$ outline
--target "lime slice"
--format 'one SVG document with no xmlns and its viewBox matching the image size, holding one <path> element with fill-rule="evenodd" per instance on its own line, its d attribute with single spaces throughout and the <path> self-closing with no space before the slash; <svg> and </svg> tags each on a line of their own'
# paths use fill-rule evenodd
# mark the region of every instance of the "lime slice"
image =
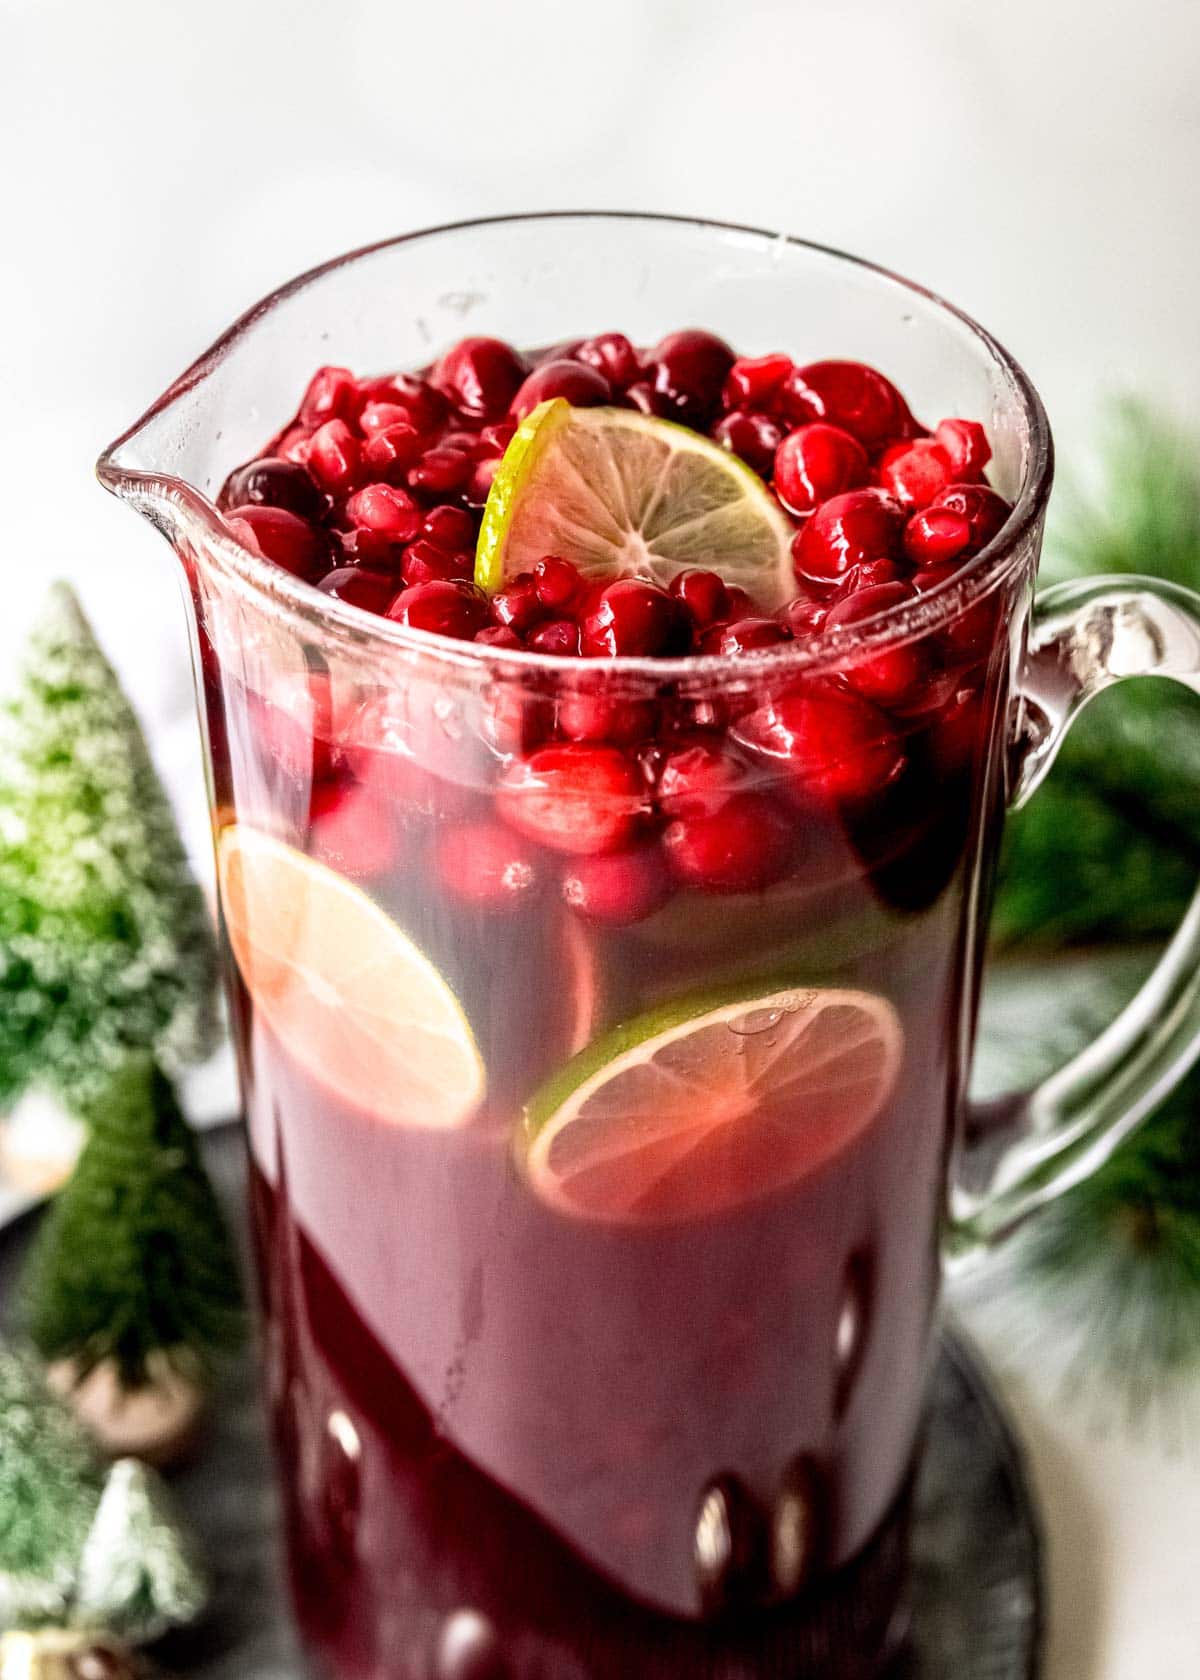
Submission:
<svg viewBox="0 0 1200 1680">
<path fill-rule="evenodd" d="M 903 1030 L 893 1006 L 878 995 L 845 989 L 786 987 L 757 996 L 677 1002 L 616 1029 L 570 1061 L 527 1105 L 522 1148 L 526 1173 L 539 1198 L 560 1212 L 595 1221 L 647 1225 L 710 1217 L 800 1182 L 850 1145 L 877 1116 L 894 1088 L 902 1060 Z"/>
<path fill-rule="evenodd" d="M 517 429 L 495 476 L 482 521 L 476 556 L 475 581 L 490 593 L 549 553 L 571 560 L 587 578 L 603 581 L 630 575 L 666 584 L 682 569 L 699 566 L 715 570 L 727 584 L 740 586 L 767 612 L 781 606 L 796 593 L 790 555 L 793 527 L 759 477 L 737 457 L 684 426 L 631 411 L 607 407 L 573 408 L 560 397 L 538 406 Z"/>
<path fill-rule="evenodd" d="M 358 1109 L 397 1125 L 446 1129 L 466 1124 L 478 1107 L 485 1091 L 485 1069 L 463 1009 L 443 978 L 411 940 L 371 898 L 333 870 L 260 830 L 236 823 L 220 832 L 217 851 L 222 910 L 232 951 L 248 993 L 285 1048 L 316 1081 Z"/>
</svg>

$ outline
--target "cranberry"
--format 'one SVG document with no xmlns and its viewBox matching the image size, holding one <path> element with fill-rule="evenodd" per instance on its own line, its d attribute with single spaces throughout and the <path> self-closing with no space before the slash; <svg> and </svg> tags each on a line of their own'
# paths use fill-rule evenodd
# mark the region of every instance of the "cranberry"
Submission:
<svg viewBox="0 0 1200 1680">
<path fill-rule="evenodd" d="M 787 604 L 780 615 L 796 640 L 804 640 L 819 632 L 823 627 L 830 609 L 828 604 L 797 598 Z"/>
<path fill-rule="evenodd" d="M 406 422 L 400 422 L 369 435 L 362 449 L 362 463 L 366 471 L 385 482 L 400 479 L 420 455 L 423 445 L 421 434 Z"/>
<path fill-rule="evenodd" d="M 426 451 L 408 472 L 408 483 L 412 488 L 437 495 L 462 490 L 472 476 L 474 465 L 471 455 L 465 450 L 438 446 Z"/>
<path fill-rule="evenodd" d="M 882 712 L 858 695 L 812 684 L 783 695 L 742 719 L 738 727 L 739 738 L 747 746 L 778 762 L 792 779 L 798 793 L 826 802 L 861 799 L 882 790 L 898 777 L 906 760 L 896 731 Z"/>
<path fill-rule="evenodd" d="M 517 633 L 505 625 L 487 625 L 476 633 L 473 639 L 476 644 L 503 648 L 509 650 L 520 650 L 524 645 Z"/>
<path fill-rule="evenodd" d="M 984 428 L 979 423 L 964 419 L 951 418 L 940 421 L 934 436 L 950 462 L 954 479 L 959 482 L 976 480 L 981 477 L 992 453 Z"/>
<path fill-rule="evenodd" d="M 942 567 L 967 556 L 971 541 L 971 525 L 967 517 L 948 508 L 927 508 L 913 515 L 905 526 L 903 544 L 906 556 L 915 565 L 923 568 Z"/>
<path fill-rule="evenodd" d="M 370 483 L 355 492 L 346 503 L 346 513 L 356 526 L 363 527 L 396 543 L 403 544 L 415 538 L 422 525 L 422 514 L 413 499 L 403 490 L 384 483 Z"/>
<path fill-rule="evenodd" d="M 351 417 L 355 412 L 359 402 L 359 389 L 351 371 L 345 367 L 325 366 L 317 370 L 310 381 L 300 404 L 299 418 L 306 427 L 314 429 L 330 419 Z"/>
<path fill-rule="evenodd" d="M 920 642 L 909 641 L 850 661 L 842 672 L 843 681 L 850 687 L 884 707 L 897 706 L 913 694 L 923 683 L 928 671 L 928 651 Z M 880 584 L 860 589 L 836 603 L 829 611 L 826 621 L 827 629 L 858 623 L 881 614 L 897 612 L 913 600 L 913 591 L 909 585 L 897 582 Z"/>
<path fill-rule="evenodd" d="M 553 398 L 563 398 L 576 408 L 611 404 L 613 392 L 608 380 L 594 368 L 583 363 L 563 358 L 542 364 L 525 379 L 512 401 L 511 413 L 521 421 L 538 405 Z"/>
<path fill-rule="evenodd" d="M 524 634 L 547 616 L 545 605 L 538 590 L 536 578 L 532 572 L 523 572 L 514 576 L 492 596 L 490 605 L 492 617 L 499 624 L 511 627 L 519 634 Z"/>
<path fill-rule="evenodd" d="M 784 435 L 781 425 L 770 416 L 747 410 L 733 410 L 718 421 L 712 432 L 713 438 L 723 446 L 739 456 L 755 471 L 765 478 L 770 476 L 777 451 Z"/>
<path fill-rule="evenodd" d="M 663 831 L 662 846 L 675 877 L 686 885 L 710 892 L 743 892 L 761 890 L 781 879 L 791 866 L 795 842 L 794 823 L 776 801 L 760 793 L 745 791 L 731 795 L 711 814 L 675 818 Z"/>
<path fill-rule="evenodd" d="M 526 375 L 526 363 L 507 343 L 489 337 L 469 337 L 462 340 L 443 355 L 433 370 L 432 382 L 464 415 L 474 418 L 492 420 L 504 416 Z"/>
<path fill-rule="evenodd" d="M 710 816 L 721 808 L 732 794 L 744 786 L 746 775 L 745 765 L 725 750 L 717 739 L 698 736 L 666 751 L 657 770 L 657 795 L 660 808 L 669 817 Z"/>
<path fill-rule="evenodd" d="M 714 627 L 705 634 L 702 651 L 728 656 L 735 656 L 782 645 L 791 640 L 791 632 L 787 625 L 777 620 L 761 616 L 748 616 L 727 624 Z"/>
<path fill-rule="evenodd" d="M 497 807 L 503 818 L 520 832 L 559 852 L 589 856 L 621 849 L 631 839 L 645 802 L 638 769 L 624 754 L 610 746 L 566 743 L 543 746 L 505 771 L 497 790 Z"/>
<path fill-rule="evenodd" d="M 645 414 L 656 417 L 665 417 L 671 410 L 670 399 L 659 393 L 647 380 L 639 380 L 629 386 L 624 393 L 625 402 L 631 407 Z"/>
<path fill-rule="evenodd" d="M 783 440 L 774 456 L 773 483 L 779 498 L 790 511 L 798 515 L 809 514 L 821 503 L 833 496 L 865 484 L 869 475 L 869 463 L 862 445 L 848 431 L 820 421 L 801 427 Z"/>
<path fill-rule="evenodd" d="M 783 386 L 782 399 L 787 415 L 800 422 L 824 420 L 849 432 L 869 451 L 904 433 L 909 411 L 897 388 L 878 371 L 860 362 L 830 359 L 795 368 Z"/>
<path fill-rule="evenodd" d="M 634 578 L 623 578 L 607 586 L 582 622 L 581 649 L 586 656 L 668 656 L 686 653 L 691 642 L 690 623 L 680 603 L 666 590 L 653 583 Z"/>
<path fill-rule="evenodd" d="M 654 842 L 604 855 L 577 858 L 568 865 L 562 880 L 563 898 L 570 908 L 589 920 L 618 925 L 634 923 L 645 919 L 663 906 L 671 895 L 671 883 L 660 848 Z"/>
<path fill-rule="evenodd" d="M 401 570 L 402 579 L 405 585 L 413 585 L 438 580 L 471 581 L 474 571 L 474 557 L 467 553 L 452 554 L 422 537 L 405 548 Z"/>
<path fill-rule="evenodd" d="M 389 618 L 413 628 L 457 639 L 470 640 L 486 621 L 487 603 L 484 594 L 471 583 L 435 580 L 406 587 L 395 599 L 387 614 Z"/>
<path fill-rule="evenodd" d="M 724 382 L 735 360 L 733 352 L 723 340 L 706 331 L 691 329 L 670 334 L 656 345 L 649 359 L 654 391 L 667 401 L 668 411 L 689 424 L 703 424 L 718 407 Z"/>
<path fill-rule="evenodd" d="M 474 548 L 476 540 L 476 522 L 466 510 L 449 504 L 444 504 L 430 509 L 425 515 L 421 528 L 422 536 L 437 547 L 448 553 L 457 553 Z"/>
<path fill-rule="evenodd" d="M 589 742 L 608 742 L 614 745 L 626 745 L 645 739 L 654 729 L 655 709 L 649 702 L 613 695 L 601 690 L 578 689 L 563 693 L 558 703 L 557 719 L 560 732 L 570 740 Z"/>
<path fill-rule="evenodd" d="M 311 474 L 323 488 L 333 494 L 343 494 L 352 487 L 360 466 L 360 444 L 345 420 L 336 418 L 326 422 L 313 433 L 308 446 L 307 465 Z"/>
<path fill-rule="evenodd" d="M 573 619 L 559 618 L 542 624 L 530 633 L 527 639 L 527 646 L 532 651 L 559 657 L 572 657 L 580 654 L 580 629 Z"/>
<path fill-rule="evenodd" d="M 894 444 L 885 450 L 879 461 L 878 480 L 880 485 L 907 509 L 923 509 L 952 481 L 953 475 L 949 458 L 938 442 L 928 437 Z"/>
<path fill-rule="evenodd" d="M 231 530 L 246 546 L 296 576 L 310 581 L 328 561 L 328 544 L 324 535 L 303 519 L 282 508 L 259 505 L 246 505 L 230 509 L 226 517 Z"/>
<path fill-rule="evenodd" d="M 392 573 L 365 566 L 351 566 L 335 569 L 319 581 L 318 588 L 327 595 L 377 614 L 384 614 L 397 595 L 397 581 Z"/>
<path fill-rule="evenodd" d="M 612 387 L 622 391 L 639 378 L 642 370 L 637 352 L 627 336 L 613 331 L 586 339 L 576 346 L 572 353 L 574 358 L 594 369 L 604 377 Z"/>
<path fill-rule="evenodd" d="M 222 495 L 223 504 L 230 506 L 260 505 L 280 508 L 307 520 L 320 520 L 326 511 L 327 499 L 315 485 L 304 467 L 296 463 L 276 458 L 266 457 L 251 462 L 235 471 L 229 478 Z"/>
<path fill-rule="evenodd" d="M 560 613 L 566 611 L 576 600 L 582 588 L 583 580 L 576 566 L 564 559 L 553 555 L 548 555 L 534 564 L 533 576 L 538 597 L 547 609 Z"/>
<path fill-rule="evenodd" d="M 373 793 L 343 779 L 322 783 L 313 793 L 307 849 L 310 855 L 351 879 L 366 880 L 374 879 L 397 868 L 399 828 L 391 805 L 376 798 Z"/>
<path fill-rule="evenodd" d="M 495 821 L 485 820 L 442 828 L 436 839 L 434 859 L 436 871 L 444 889 L 461 902 L 492 912 L 515 912 L 536 895 L 542 881 L 536 852 L 521 835 Z"/>
<path fill-rule="evenodd" d="M 715 572 L 700 568 L 688 568 L 676 574 L 670 585 L 670 591 L 684 606 L 697 630 L 702 630 L 730 616 L 729 592 L 720 576 Z"/>
<path fill-rule="evenodd" d="M 898 549 L 902 525 L 902 513 L 894 501 L 878 488 L 863 488 L 836 495 L 825 502 L 808 518 L 791 545 L 797 580 L 822 590 L 834 587 L 852 567 L 880 558 L 893 556 Z"/>
<path fill-rule="evenodd" d="M 722 395 L 722 403 L 727 409 L 746 408 L 762 411 L 774 411 L 784 384 L 794 370 L 791 358 L 779 352 L 756 358 L 739 358 L 734 361 L 727 376 Z"/>
<path fill-rule="evenodd" d="M 938 494 L 931 506 L 938 509 L 946 509 L 965 518 L 971 527 L 967 551 L 972 556 L 980 552 L 999 533 L 1012 511 L 1010 504 L 986 484 L 952 484 Z"/>
</svg>

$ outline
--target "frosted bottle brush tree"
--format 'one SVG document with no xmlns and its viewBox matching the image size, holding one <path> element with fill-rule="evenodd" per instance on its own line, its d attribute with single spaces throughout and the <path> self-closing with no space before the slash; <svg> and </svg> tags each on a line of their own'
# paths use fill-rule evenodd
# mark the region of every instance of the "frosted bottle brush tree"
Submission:
<svg viewBox="0 0 1200 1680">
<path fill-rule="evenodd" d="M 172 811 L 155 772 L 138 722 L 71 589 L 55 585 L 31 637 L 0 719 L 0 1114 L 32 1086 L 46 1088 L 75 1113 L 94 1101 L 131 1051 L 149 1050 L 170 1074 L 208 1053 L 215 1029 L 215 949 L 202 895 L 191 877 Z"/>
</svg>

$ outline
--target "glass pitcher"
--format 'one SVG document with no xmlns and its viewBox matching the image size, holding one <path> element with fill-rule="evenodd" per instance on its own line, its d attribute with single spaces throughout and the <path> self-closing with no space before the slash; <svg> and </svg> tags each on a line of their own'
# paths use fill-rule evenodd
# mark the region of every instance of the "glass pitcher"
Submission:
<svg viewBox="0 0 1200 1680">
<path fill-rule="evenodd" d="M 398 238 L 313 270 L 254 307 L 103 456 L 100 479 L 161 529 L 183 563 L 209 781 L 232 1009 L 248 1125 L 267 1368 L 296 1614 L 315 1672 L 329 1680 L 862 1676 L 878 1672 L 902 1635 L 905 1525 L 943 1257 L 976 1254 L 1097 1165 L 1182 1073 L 1197 1049 L 1200 909 L 1194 908 L 1144 991 L 1093 1047 L 1037 1091 L 974 1116 L 965 1102 L 994 861 L 1004 812 L 1032 791 L 1086 700 L 1123 678 L 1157 672 L 1200 688 L 1200 599 L 1152 580 L 1100 579 L 1031 599 L 1053 462 L 1048 421 L 1026 375 L 983 329 L 923 289 L 848 257 L 765 232 L 666 217 L 566 214 L 481 221 Z M 886 370 L 921 413 L 984 420 L 1013 517 L 980 556 L 905 612 L 760 657 L 590 662 L 434 639 L 321 594 L 242 547 L 214 505 L 224 479 L 286 423 L 312 370 L 333 361 L 363 372 L 419 368 L 468 330 L 535 347 L 613 325 L 643 344 L 684 323 L 702 324 L 749 352 L 852 356 Z M 635 830 L 648 819 L 624 772 L 589 805 L 546 795 L 517 828 L 503 821 L 537 746 L 582 707 L 640 720 L 643 743 L 697 727 L 758 741 L 739 820 L 779 863 L 767 873 L 664 886 Z M 832 773 L 819 801 L 762 726 L 823 730 L 841 682 L 907 652 L 941 673 L 926 699 L 856 745 L 855 775 Z M 574 828 L 597 819 L 620 833 L 602 880 Z"/>
</svg>

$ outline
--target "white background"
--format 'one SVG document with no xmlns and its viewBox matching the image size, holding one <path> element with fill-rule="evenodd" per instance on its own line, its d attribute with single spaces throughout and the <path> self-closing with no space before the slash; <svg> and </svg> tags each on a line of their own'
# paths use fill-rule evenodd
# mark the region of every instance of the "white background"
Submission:
<svg viewBox="0 0 1200 1680">
<path fill-rule="evenodd" d="M 177 593 L 166 548 L 93 485 L 93 458 L 246 303 L 294 272 L 340 250 L 407 228 L 473 214 L 564 205 L 661 209 L 757 222 L 861 252 L 939 288 L 988 324 L 1023 361 L 1044 394 L 1066 459 L 1083 451 L 1100 395 L 1131 387 L 1195 416 L 1200 388 L 1200 22 L 1196 0 L 907 0 L 608 0 L 602 5 L 555 0 L 344 0 L 326 5 L 296 0 L 0 0 L 0 469 L 4 492 L 0 674 L 45 581 L 72 576 L 141 706 L 191 836 L 203 831 Z M 1157 1448 L 1099 1447 L 1019 1370 L 1013 1381 L 1048 1506 L 1054 1585 L 1051 1680 L 1180 1680 L 1200 1670 L 1200 1594 L 1194 1586 L 1200 1495 L 1195 1464 L 1168 1463 Z"/>
</svg>

